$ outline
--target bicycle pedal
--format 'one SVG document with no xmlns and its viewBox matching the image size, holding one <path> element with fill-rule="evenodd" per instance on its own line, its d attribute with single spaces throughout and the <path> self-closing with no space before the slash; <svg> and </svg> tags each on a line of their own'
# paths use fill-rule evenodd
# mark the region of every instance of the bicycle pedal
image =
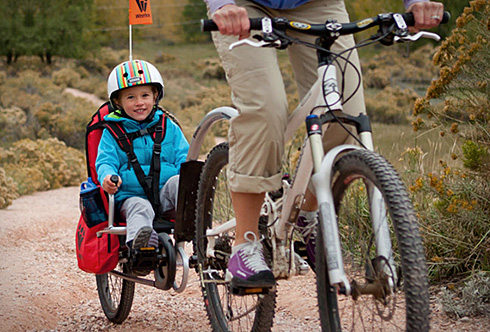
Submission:
<svg viewBox="0 0 490 332">
<path fill-rule="evenodd" d="M 146 252 L 150 251 L 154 251 L 157 249 L 154 247 L 142 247 L 138 249 L 141 251 L 146 251 Z"/>
<path fill-rule="evenodd" d="M 234 287 L 231 287 L 231 291 L 233 295 L 241 296 L 252 295 L 258 295 L 267 294 L 270 292 L 271 288 L 261 288 L 263 287 L 255 288 L 254 288 Z"/>
</svg>

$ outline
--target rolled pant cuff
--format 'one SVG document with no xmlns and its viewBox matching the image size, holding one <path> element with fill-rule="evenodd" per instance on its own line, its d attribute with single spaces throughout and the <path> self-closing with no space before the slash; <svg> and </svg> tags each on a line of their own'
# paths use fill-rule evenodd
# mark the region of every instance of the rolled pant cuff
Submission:
<svg viewBox="0 0 490 332">
<path fill-rule="evenodd" d="M 261 193 L 273 191 L 279 189 L 281 185 L 282 174 L 279 173 L 270 177 L 252 176 L 240 174 L 235 173 L 231 171 L 228 171 L 229 184 L 230 190 L 234 192 L 247 193 Z"/>
</svg>

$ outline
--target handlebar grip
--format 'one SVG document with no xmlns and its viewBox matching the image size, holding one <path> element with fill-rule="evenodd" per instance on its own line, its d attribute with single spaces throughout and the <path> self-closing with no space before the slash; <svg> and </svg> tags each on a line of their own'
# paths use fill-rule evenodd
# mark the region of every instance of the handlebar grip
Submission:
<svg viewBox="0 0 490 332">
<path fill-rule="evenodd" d="M 442 24 L 447 24 L 451 18 L 451 16 L 450 12 L 446 11 L 444 11 L 443 16 L 441 23 Z"/>
<path fill-rule="evenodd" d="M 415 24 L 415 22 L 414 17 L 412 12 L 408 12 L 403 14 L 402 15 L 405 21 L 408 26 L 414 26 Z M 451 17 L 451 16 L 450 12 L 446 11 L 445 11 L 443 15 L 443 17 L 440 24 L 444 24 L 448 23 Z"/>
<path fill-rule="evenodd" d="M 219 30 L 217 26 L 212 19 L 201 19 L 201 31 L 206 32 L 213 31 L 217 31 Z"/>
<path fill-rule="evenodd" d="M 201 19 L 201 31 L 205 32 L 214 31 L 219 31 L 218 27 L 215 22 L 211 19 Z M 262 18 L 253 18 L 249 19 L 250 23 L 250 30 L 262 30 Z"/>
<path fill-rule="evenodd" d="M 111 175 L 110 180 L 117 186 L 119 179 L 120 178 L 116 175 Z"/>
</svg>

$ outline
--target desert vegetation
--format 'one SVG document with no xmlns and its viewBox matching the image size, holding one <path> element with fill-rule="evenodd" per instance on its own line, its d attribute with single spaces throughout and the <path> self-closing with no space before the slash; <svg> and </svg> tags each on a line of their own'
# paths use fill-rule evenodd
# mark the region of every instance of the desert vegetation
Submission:
<svg viewBox="0 0 490 332">
<path fill-rule="evenodd" d="M 375 47 L 361 52 L 368 113 L 373 120 L 376 148 L 395 165 L 410 190 L 420 221 L 432 283 L 448 285 L 445 295 L 447 311 L 458 316 L 487 313 L 490 300 L 490 223 L 488 217 L 490 211 L 489 100 L 490 33 L 489 29 L 490 5 L 484 0 L 453 1 L 449 4 L 455 17 L 467 6 L 451 28 L 445 27 L 440 30 L 447 38 L 440 44 L 426 43 L 421 46 Z M 66 88 L 74 88 L 106 100 L 106 77 L 113 67 L 128 58 L 127 41 L 127 9 L 108 0 L 92 1 L 85 0 L 70 10 L 86 10 L 85 22 L 80 27 L 83 36 L 76 40 L 82 47 L 68 51 L 58 44 L 51 49 L 37 49 L 32 36 L 31 45 L 23 45 L 24 40 L 6 40 L 4 33 L 0 38 L 0 133 L 0 208 L 7 208 L 18 195 L 78 184 L 86 177 L 84 154 L 85 127 L 98 105 L 66 92 Z M 229 90 L 218 58 L 208 35 L 198 33 L 196 20 L 206 15 L 201 1 L 151 1 L 155 13 L 162 12 L 154 27 L 135 28 L 133 58 L 142 58 L 155 64 L 163 74 L 165 82 L 165 96 L 161 105 L 177 116 L 189 141 L 197 123 L 208 110 L 223 105 L 232 106 Z M 375 14 L 381 6 L 389 10 L 403 10 L 392 1 L 366 2 L 346 1 L 354 19 Z M 290 105 L 298 101 L 293 76 L 283 53 L 278 52 Z M 15 31 L 34 36 L 40 33 L 35 22 L 47 16 L 28 12 L 26 30 L 9 28 L 7 20 L 0 22 L 3 31 Z M 223 123 L 214 127 L 206 142 L 204 151 L 214 145 L 214 137 L 226 137 L 227 126 Z M 44 28 L 46 38 L 37 42 L 49 44 L 48 25 Z M 188 23 L 183 30 L 178 28 L 180 21 Z M 23 44 L 12 52 L 11 46 L 16 43 Z M 20 15 L 11 5 L 12 17 Z M 109 14 L 115 19 L 110 22 L 103 19 Z M 73 12 L 67 12 L 60 16 L 72 17 Z M 292 148 L 287 151 L 294 156 L 296 149 Z M 110 23 L 119 28 L 110 30 Z"/>
</svg>

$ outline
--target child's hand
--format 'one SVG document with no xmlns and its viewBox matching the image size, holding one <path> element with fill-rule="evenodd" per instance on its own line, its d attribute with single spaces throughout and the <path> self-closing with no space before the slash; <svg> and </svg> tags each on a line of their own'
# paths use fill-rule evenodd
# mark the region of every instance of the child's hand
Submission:
<svg viewBox="0 0 490 332">
<path fill-rule="evenodd" d="M 102 184 L 102 188 L 108 193 L 110 194 L 114 194 L 116 193 L 118 188 L 122 183 L 122 181 L 120 177 L 118 175 L 118 181 L 117 186 L 115 183 L 111 181 L 111 175 L 107 175 L 104 179 Z"/>
</svg>

